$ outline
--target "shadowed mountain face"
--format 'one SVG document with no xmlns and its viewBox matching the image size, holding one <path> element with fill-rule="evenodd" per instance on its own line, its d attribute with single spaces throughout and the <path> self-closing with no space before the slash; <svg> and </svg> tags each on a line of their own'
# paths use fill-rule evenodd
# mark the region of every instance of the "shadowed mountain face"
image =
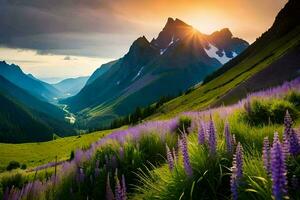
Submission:
<svg viewBox="0 0 300 200">
<path fill-rule="evenodd" d="M 65 114 L 64 111 L 53 105 L 37 98 L 33 96 L 26 91 L 7 80 L 4 77 L 0 76 L 0 102 L 1 107 L 0 114 L 0 142 L 11 142 L 16 143 L 21 142 L 44 141 L 51 140 L 54 133 L 63 136 L 75 134 L 73 129 L 64 119 Z"/>
<path fill-rule="evenodd" d="M 242 52 L 249 45 L 246 41 L 233 37 L 229 29 L 223 29 L 210 35 L 206 35 L 199 32 L 189 25 L 178 19 L 169 18 L 165 26 L 156 39 L 154 39 L 150 42 L 143 36 L 134 41 L 126 55 L 111 65 L 107 71 L 87 85 L 75 96 L 65 100 L 63 102 L 69 105 L 73 111 L 78 112 L 85 109 L 85 112 L 94 116 L 89 119 L 91 126 L 96 126 L 104 122 L 109 122 L 116 116 L 124 115 L 130 113 L 138 106 L 144 106 L 157 100 L 160 96 L 175 95 L 202 81 L 205 77 Z"/>
<path fill-rule="evenodd" d="M 0 75 L 4 77 L 11 82 L 21 88 L 25 90 L 36 97 L 42 100 L 50 101 L 51 102 L 55 100 L 57 98 L 59 98 L 63 96 L 58 90 L 51 85 L 47 83 L 41 81 L 37 79 L 31 75 L 27 75 L 23 73 L 19 66 L 12 64 L 10 65 L 3 61 L 1 62 L 0 63 Z"/>
<path fill-rule="evenodd" d="M 101 67 L 100 67 L 95 71 L 93 73 L 89 78 L 90 79 L 88 79 L 86 84 L 90 84 L 91 83 L 95 80 L 101 76 L 110 69 L 110 67 L 117 63 L 118 60 L 113 60 L 115 61 L 112 61 L 108 63 L 101 65 Z"/>
</svg>

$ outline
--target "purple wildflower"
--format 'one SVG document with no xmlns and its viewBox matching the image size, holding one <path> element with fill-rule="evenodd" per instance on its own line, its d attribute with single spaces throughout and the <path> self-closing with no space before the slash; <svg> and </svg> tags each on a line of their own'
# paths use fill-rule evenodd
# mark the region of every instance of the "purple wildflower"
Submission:
<svg viewBox="0 0 300 200">
<path fill-rule="evenodd" d="M 296 156 L 298 153 L 299 155 L 300 149 L 299 139 L 297 134 L 294 129 L 291 129 L 291 131 L 289 139 L 289 153 L 294 156 Z"/>
<path fill-rule="evenodd" d="M 202 122 L 199 126 L 198 135 L 198 144 L 204 144 L 205 142 L 205 132 L 204 125 Z"/>
<path fill-rule="evenodd" d="M 265 137 L 263 143 L 262 157 L 263 161 L 264 167 L 269 175 L 270 173 L 270 145 L 268 137 Z"/>
<path fill-rule="evenodd" d="M 95 171 L 95 175 L 94 173 L 95 177 L 98 177 L 100 174 L 100 170 L 99 165 L 100 163 L 98 159 L 96 162 Z"/>
<path fill-rule="evenodd" d="M 248 114 L 251 113 L 251 104 L 250 99 L 248 96 L 244 104 L 244 108 Z"/>
<path fill-rule="evenodd" d="M 122 147 L 120 147 L 119 152 L 119 156 L 122 161 L 124 158 L 124 153 L 125 155 L 124 148 Z"/>
<path fill-rule="evenodd" d="M 112 155 L 111 158 L 111 167 L 114 169 L 116 169 L 118 165 L 117 159 L 115 155 Z"/>
<path fill-rule="evenodd" d="M 230 133 L 229 124 L 230 123 L 226 122 L 224 130 L 226 144 L 226 148 L 228 153 L 232 153 L 232 138 Z"/>
<path fill-rule="evenodd" d="M 235 175 L 237 170 L 235 169 L 237 169 L 234 165 L 232 168 L 232 173 L 230 183 L 232 195 L 232 199 L 235 200 L 239 199 L 238 198 L 238 183 L 236 175 Z"/>
<path fill-rule="evenodd" d="M 232 145 L 235 146 L 236 144 L 236 138 L 234 133 L 232 136 Z"/>
<path fill-rule="evenodd" d="M 125 177 L 126 176 L 122 175 L 122 194 L 123 200 L 126 200 L 127 199 L 126 194 L 126 186 Z"/>
<path fill-rule="evenodd" d="M 209 140 L 208 142 L 209 146 L 210 154 L 213 155 L 216 153 L 216 133 L 213 120 L 212 121 L 212 117 L 209 124 L 208 133 Z"/>
<path fill-rule="evenodd" d="M 292 140 L 291 142 L 291 137 L 292 137 L 293 131 L 292 127 L 293 123 L 292 119 L 288 111 L 287 109 L 284 119 L 284 125 L 283 142 L 283 147 L 285 155 L 286 158 L 290 153 L 293 154 L 297 152 L 293 152 L 296 150 L 294 145 L 296 141 L 294 139 L 296 138 L 292 138 L 293 142 Z M 294 149 L 291 149 L 292 148 Z"/>
<path fill-rule="evenodd" d="M 80 183 L 84 182 L 85 175 L 83 169 L 84 168 L 79 168 L 77 178 L 78 183 Z"/>
<path fill-rule="evenodd" d="M 188 151 L 187 142 L 187 137 L 185 133 L 184 135 L 183 133 L 182 138 L 179 142 L 181 151 L 182 151 L 184 167 L 186 174 L 190 177 L 191 177 L 193 173 L 190 162 Z"/>
<path fill-rule="evenodd" d="M 284 133 L 285 135 L 289 135 L 292 128 L 293 122 L 291 117 L 287 109 L 284 119 Z"/>
<path fill-rule="evenodd" d="M 273 194 L 275 198 L 275 200 L 279 199 L 283 199 L 284 196 L 287 192 L 286 188 L 287 186 L 287 180 L 286 175 L 287 171 L 286 169 L 284 152 L 281 144 L 279 140 L 274 135 L 273 147 L 272 145 L 271 152 L 271 168 L 272 186 Z"/>
<path fill-rule="evenodd" d="M 3 195 L 3 200 L 8 200 L 9 198 L 9 192 L 10 194 L 9 189 L 7 186 Z"/>
<path fill-rule="evenodd" d="M 114 195 L 112 191 L 110 183 L 109 174 L 107 176 L 106 191 L 106 200 L 113 200 L 114 199 Z"/>
<path fill-rule="evenodd" d="M 238 143 L 236 150 L 236 152 L 234 156 L 233 161 L 232 172 L 230 185 L 231 185 L 232 198 L 235 200 L 239 199 L 238 198 L 238 189 L 241 179 L 243 175 L 243 149 L 240 143 Z"/>
<path fill-rule="evenodd" d="M 174 162 L 172 154 L 167 144 L 166 143 L 166 147 L 167 159 L 170 171 L 173 171 L 174 167 Z"/>
<path fill-rule="evenodd" d="M 237 174 L 237 178 L 240 179 L 242 178 L 243 174 L 243 148 L 241 144 L 239 142 L 236 149 L 235 160 L 236 158 Z"/>
<path fill-rule="evenodd" d="M 115 179 L 115 183 L 116 181 L 115 186 L 115 199 L 118 200 L 123 200 L 123 193 L 121 185 L 117 175 L 117 174 L 116 172 Z"/>
<path fill-rule="evenodd" d="M 174 164 L 177 163 L 178 158 L 178 154 L 175 149 L 174 146 L 172 152 Z"/>
</svg>

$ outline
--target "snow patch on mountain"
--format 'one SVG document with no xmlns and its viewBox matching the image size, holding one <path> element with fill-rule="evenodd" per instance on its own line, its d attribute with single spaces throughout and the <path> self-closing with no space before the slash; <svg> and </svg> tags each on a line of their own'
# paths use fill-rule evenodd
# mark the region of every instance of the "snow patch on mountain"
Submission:
<svg viewBox="0 0 300 200">
<path fill-rule="evenodd" d="M 209 47 L 208 49 L 204 48 L 205 51 L 210 58 L 214 58 L 218 60 L 221 64 L 225 64 L 226 63 L 234 57 L 238 55 L 237 54 L 236 52 L 232 52 L 233 57 L 231 58 L 227 57 L 225 52 L 223 49 L 222 54 L 222 56 L 220 56 L 216 53 L 220 50 L 218 48 L 213 45 L 209 43 Z"/>
<path fill-rule="evenodd" d="M 167 47 L 164 49 L 160 49 L 160 55 L 163 55 L 168 48 L 175 43 L 179 41 L 179 38 L 177 38 L 175 42 L 174 37 L 174 35 L 173 35 L 171 40 Z"/>
<path fill-rule="evenodd" d="M 139 77 L 144 67 L 145 66 L 141 67 L 141 68 L 136 75 L 132 80 L 133 81 L 138 77 Z"/>
</svg>

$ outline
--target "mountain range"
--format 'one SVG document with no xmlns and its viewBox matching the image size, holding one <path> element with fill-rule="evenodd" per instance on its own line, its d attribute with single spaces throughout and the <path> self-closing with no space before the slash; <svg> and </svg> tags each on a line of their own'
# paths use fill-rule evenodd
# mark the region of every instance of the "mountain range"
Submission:
<svg viewBox="0 0 300 200">
<path fill-rule="evenodd" d="M 292 79 L 300 75 L 300 40 L 299 3 L 294 0 L 290 0 L 277 16 L 271 28 L 261 35 L 251 46 L 244 40 L 234 37 L 228 28 L 217 31 L 209 35 L 201 33 L 181 20 L 169 18 L 165 26 L 155 39 L 148 41 L 145 36 L 140 37 L 133 42 L 128 51 L 123 57 L 102 65 L 89 77 L 81 77 L 73 79 L 67 79 L 52 85 L 39 80 L 30 74 L 25 74 L 17 65 L 0 62 L 0 101 L 2 107 L 0 113 L 0 142 L 21 142 L 50 140 L 54 133 L 60 136 L 71 135 L 76 133 L 73 126 L 65 121 L 66 113 L 66 108 L 76 114 L 76 121 L 81 129 L 97 128 L 109 125 L 115 118 L 132 113 L 138 107 L 143 107 L 153 103 L 163 96 L 178 96 L 160 107 L 150 118 L 173 116 L 179 113 L 191 110 L 199 110 L 221 105 L 234 103 L 248 94 L 255 91 L 271 87 Z M 72 96 L 65 99 L 60 99 L 68 96 Z M 63 105 L 58 105 L 57 100 Z"/>
<path fill-rule="evenodd" d="M 66 96 L 71 96 L 75 95 L 84 87 L 86 83 L 89 78 L 89 76 L 82 76 L 84 77 L 71 78 L 65 79 L 55 84 L 52 84 L 52 86 L 58 90 Z"/>
<path fill-rule="evenodd" d="M 72 111 L 80 114 L 88 126 L 93 127 L 108 124 L 116 117 L 125 115 L 131 113 L 136 107 L 150 104 L 156 101 L 162 96 L 175 96 L 193 86 L 201 82 L 205 77 L 221 67 L 224 64 L 241 53 L 250 45 L 244 40 L 234 37 L 228 28 L 223 29 L 215 32 L 210 35 L 203 34 L 181 20 L 169 18 L 165 26 L 158 36 L 150 42 L 143 36 L 134 41 L 128 52 L 124 57 L 100 67 L 94 74 L 98 74 L 96 79 L 93 75 L 83 89 L 76 95 L 61 102 L 68 105 Z M 104 66 L 106 67 L 103 71 L 100 69 Z M 103 72 L 98 75 L 99 69 Z"/>
<path fill-rule="evenodd" d="M 227 63 L 222 67 L 207 77 L 202 85 L 198 86 L 191 92 L 185 95 L 180 96 L 163 105 L 152 118 L 166 116 L 164 115 L 173 116 L 179 113 L 192 110 L 199 110 L 215 106 L 226 105 L 237 102 L 242 98 L 246 97 L 249 93 L 269 88 L 293 79 L 300 76 L 300 20 L 300 3 L 296 0 L 290 0 L 278 14 L 272 26 L 242 53 Z"/>
<path fill-rule="evenodd" d="M 43 141 L 51 140 L 54 134 L 61 136 L 71 135 L 75 134 L 73 127 L 64 120 L 65 112 L 56 106 L 38 98 L 12 83 L 0 75 L 0 100 L 1 104 L 0 119 L 0 142 L 12 142 L 16 143 L 20 142 Z"/>
<path fill-rule="evenodd" d="M 4 61 L 0 61 L 0 75 L 11 82 L 18 86 L 39 99 L 52 102 L 59 98 L 63 97 L 63 94 L 51 85 L 42 81 L 41 81 L 30 74 L 28 75 L 23 72 L 20 67 L 14 64 L 9 64 Z"/>
</svg>

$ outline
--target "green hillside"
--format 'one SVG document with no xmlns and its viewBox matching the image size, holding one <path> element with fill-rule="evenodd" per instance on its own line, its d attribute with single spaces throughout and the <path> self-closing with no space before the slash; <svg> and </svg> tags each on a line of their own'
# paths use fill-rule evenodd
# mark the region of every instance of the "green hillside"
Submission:
<svg viewBox="0 0 300 200">
<path fill-rule="evenodd" d="M 218 102 L 221 97 L 234 88 L 262 70 L 268 67 L 273 63 L 281 59 L 285 55 L 297 48 L 300 44 L 300 27 L 298 26 L 287 34 L 270 40 L 266 35 L 253 44 L 243 53 L 235 59 L 231 61 L 223 67 L 226 69 L 224 73 L 218 76 L 218 70 L 216 73 L 215 78 L 200 86 L 188 94 L 179 97 L 167 103 L 159 109 L 159 112 L 154 116 L 160 118 L 173 116 L 178 113 L 191 110 L 197 110 L 206 108 Z M 291 78 L 296 75 L 298 74 L 291 74 Z"/>
<path fill-rule="evenodd" d="M 29 168 L 45 164 L 54 161 L 56 156 L 58 156 L 58 160 L 64 160 L 69 159 L 72 150 L 76 150 L 78 148 L 84 148 L 88 147 L 91 143 L 96 141 L 100 138 L 109 133 L 113 130 L 104 131 L 96 132 L 89 134 L 78 136 L 73 136 L 57 139 L 52 141 L 35 143 L 10 144 L 4 143 L 0 143 L 0 172 L 3 172 L 10 161 L 16 161 L 22 164 L 26 164 L 28 169 Z"/>
<path fill-rule="evenodd" d="M 41 100 L 33 96 L 24 90 L 13 84 L 1 76 L 0 77 L 0 103 L 1 107 L 0 114 L 0 142 L 18 143 L 22 142 L 43 141 L 51 140 L 54 133 L 60 136 L 74 135 L 76 133 L 72 126 L 66 122 L 64 118 L 65 114 L 64 111 L 56 106 Z"/>
<path fill-rule="evenodd" d="M 38 119 L 35 118 L 29 110 L 16 103 L 10 99 L 1 94 L 0 95 L 0 103 L 1 107 L 0 118 L 0 141 L 12 141 L 16 142 L 21 141 L 25 141 L 28 139 L 30 139 L 38 141 L 43 140 L 47 140 L 51 139 L 52 135 L 51 128 Z"/>
</svg>

